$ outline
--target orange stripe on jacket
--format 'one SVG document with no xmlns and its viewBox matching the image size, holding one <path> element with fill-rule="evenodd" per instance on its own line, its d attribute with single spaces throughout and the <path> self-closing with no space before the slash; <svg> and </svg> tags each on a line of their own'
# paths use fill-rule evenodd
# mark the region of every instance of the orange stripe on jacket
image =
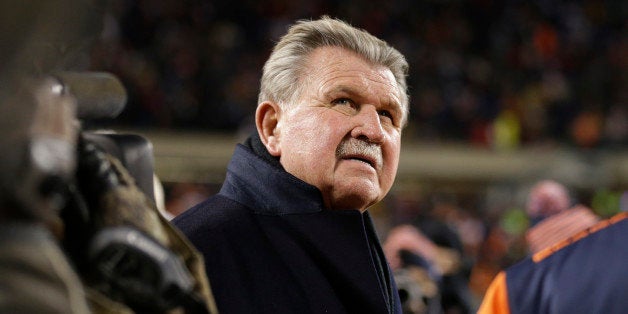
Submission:
<svg viewBox="0 0 628 314">
<path fill-rule="evenodd" d="M 510 310 L 508 300 L 508 295 L 506 281 L 506 273 L 502 270 L 495 278 L 492 282 L 488 289 L 478 310 L 477 314 L 509 314 Z"/>
<path fill-rule="evenodd" d="M 597 224 L 578 233 L 564 240 L 559 242 L 552 246 L 540 251 L 532 256 L 532 260 L 535 262 L 539 262 L 544 259 L 551 255 L 557 251 L 591 234 L 601 230 L 622 220 L 628 218 L 628 212 L 623 212 L 616 215 L 609 219 L 601 221 Z"/>
</svg>

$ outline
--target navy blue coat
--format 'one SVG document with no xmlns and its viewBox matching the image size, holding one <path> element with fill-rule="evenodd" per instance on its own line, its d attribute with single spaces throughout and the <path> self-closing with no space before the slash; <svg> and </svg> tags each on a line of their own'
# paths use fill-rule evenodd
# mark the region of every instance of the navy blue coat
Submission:
<svg viewBox="0 0 628 314">
<path fill-rule="evenodd" d="M 483 314 L 502 313 L 532 314 L 547 313 L 628 313 L 628 213 L 622 212 L 587 229 L 569 238 L 535 254 L 501 272 L 494 280 L 486 294 L 479 312 Z"/>
<path fill-rule="evenodd" d="M 204 256 L 207 272 L 218 309 L 222 313 L 401 313 L 399 298 L 393 278 L 386 262 L 368 213 L 363 214 L 356 210 L 325 210 L 319 190 L 291 175 L 280 167 L 271 164 L 245 146 L 239 144 L 227 169 L 227 176 L 220 193 L 176 217 L 174 223 L 190 240 Z"/>
</svg>

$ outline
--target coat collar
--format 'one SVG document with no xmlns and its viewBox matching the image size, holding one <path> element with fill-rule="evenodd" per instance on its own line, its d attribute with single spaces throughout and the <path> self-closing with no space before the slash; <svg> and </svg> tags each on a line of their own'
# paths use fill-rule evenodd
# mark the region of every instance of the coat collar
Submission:
<svg viewBox="0 0 628 314">
<path fill-rule="evenodd" d="M 227 173 L 225 181 L 220 191 L 222 195 L 242 203 L 259 213 L 276 215 L 285 214 L 299 214 L 321 212 L 324 208 L 321 193 L 317 188 L 301 180 L 287 172 L 283 168 L 272 165 L 256 154 L 248 147 L 238 144 L 227 168 Z"/>
</svg>

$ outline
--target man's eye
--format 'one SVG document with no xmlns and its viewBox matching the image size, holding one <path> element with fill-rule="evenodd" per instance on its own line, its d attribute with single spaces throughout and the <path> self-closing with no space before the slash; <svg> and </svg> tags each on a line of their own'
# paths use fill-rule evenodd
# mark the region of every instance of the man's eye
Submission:
<svg viewBox="0 0 628 314">
<path fill-rule="evenodd" d="M 348 106 L 355 107 L 355 104 L 351 99 L 347 98 L 340 98 L 332 101 L 332 104 L 337 105 L 344 106 Z"/>
<path fill-rule="evenodd" d="M 394 120 L 391 112 L 387 110 L 382 110 L 378 111 L 378 113 L 380 116 L 385 117 L 391 120 L 392 121 Z"/>
</svg>

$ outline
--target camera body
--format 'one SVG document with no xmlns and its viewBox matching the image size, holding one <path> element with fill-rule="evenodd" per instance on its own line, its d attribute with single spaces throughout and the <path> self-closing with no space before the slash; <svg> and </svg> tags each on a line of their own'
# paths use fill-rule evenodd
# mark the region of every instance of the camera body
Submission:
<svg viewBox="0 0 628 314">
<path fill-rule="evenodd" d="M 188 263 L 197 261 L 191 248 L 157 211 L 155 199 L 152 143 L 143 137 L 135 134 L 121 134 L 111 131 L 82 130 L 83 125 L 91 119 L 113 118 L 122 110 L 126 101 L 126 92 L 115 76 L 107 73 L 85 72 L 65 73 L 20 79 L 15 90 L 4 100 L 0 120 L 5 121 L 0 147 L 7 152 L 0 162 L 0 202 L 0 221 L 22 220 L 36 223 L 43 222 L 50 227 L 58 238 L 61 247 L 83 283 L 110 300 L 123 304 L 137 312 L 164 313 L 175 308 L 183 308 L 186 313 L 209 313 L 209 289 L 204 272 L 192 274 Z M 18 112 L 16 120 L 7 115 L 11 110 Z M 198 287 L 205 287 L 205 293 L 199 293 Z"/>
<path fill-rule="evenodd" d="M 151 142 L 142 136 L 136 134 L 124 133 L 118 133 L 110 131 L 104 131 L 83 131 L 83 137 L 84 139 L 99 146 L 102 150 L 118 159 L 133 178 L 138 188 L 151 200 L 155 203 L 154 184 L 154 162 L 153 147 Z"/>
</svg>

